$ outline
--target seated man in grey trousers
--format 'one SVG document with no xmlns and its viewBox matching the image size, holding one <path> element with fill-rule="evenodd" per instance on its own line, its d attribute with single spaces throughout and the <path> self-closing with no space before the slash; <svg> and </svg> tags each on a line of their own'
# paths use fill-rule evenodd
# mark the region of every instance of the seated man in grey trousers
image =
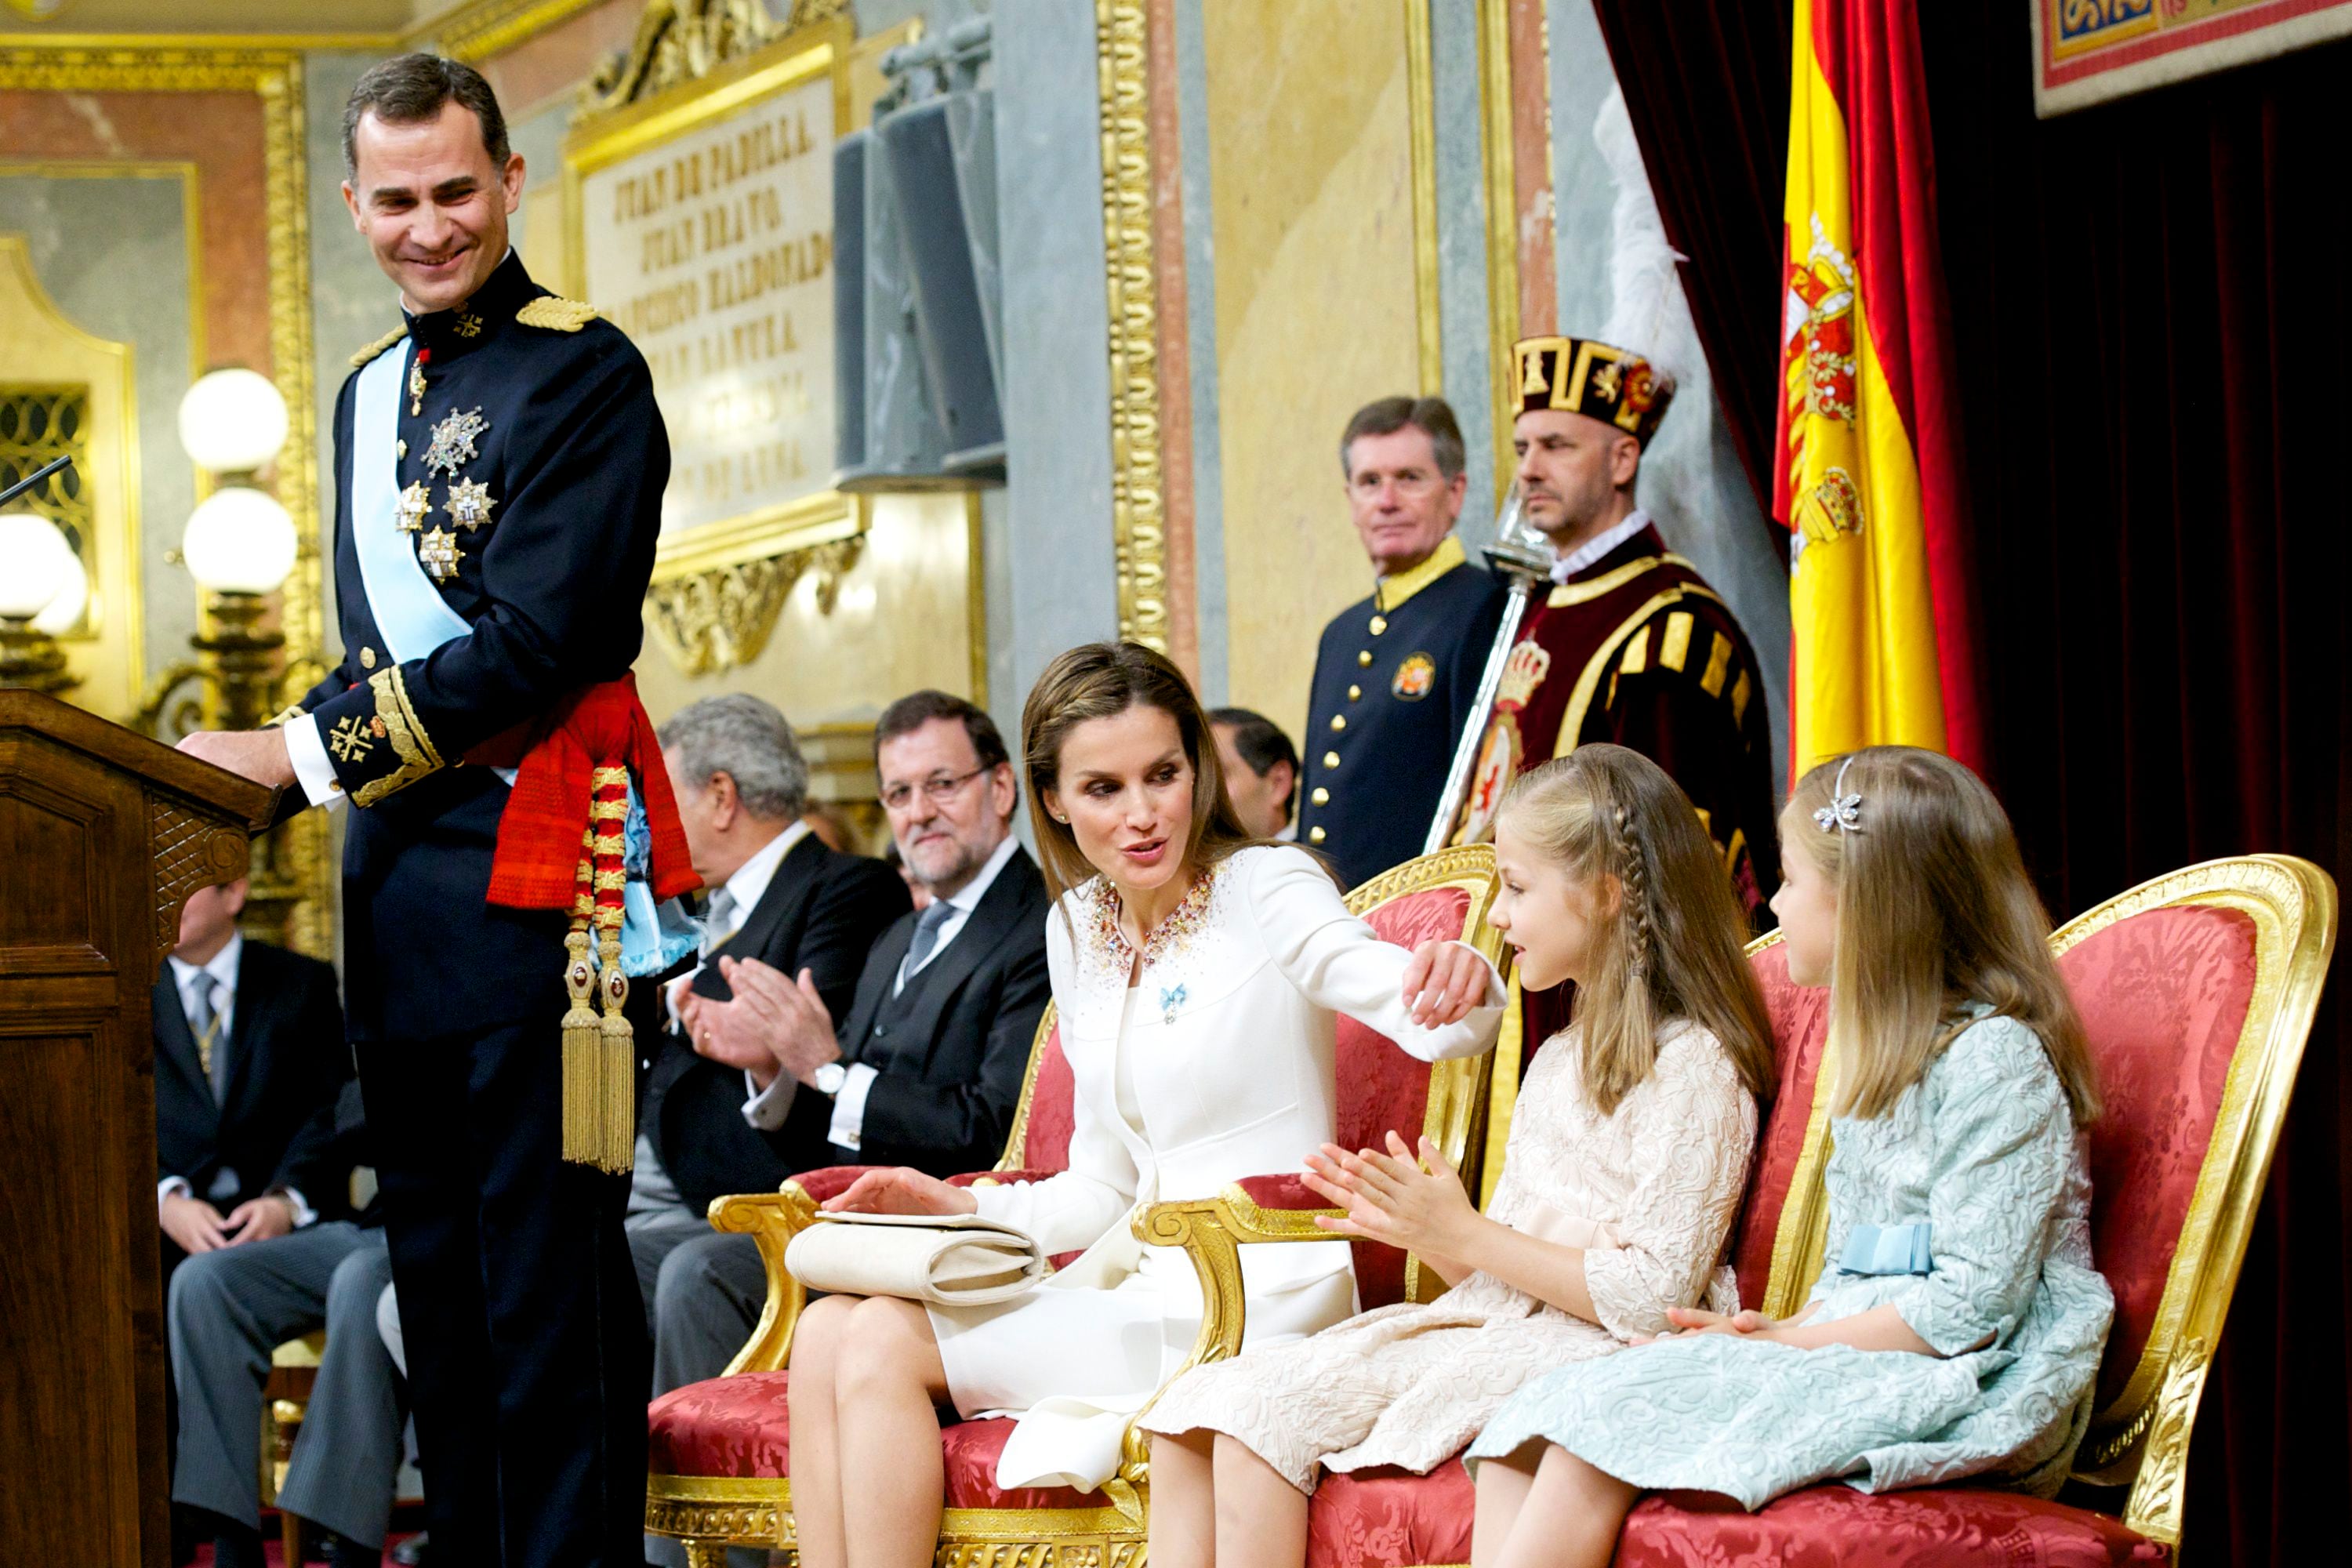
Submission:
<svg viewBox="0 0 2352 1568">
<path fill-rule="evenodd" d="M 195 1254 L 174 1271 L 168 1292 L 168 1337 L 179 1396 L 179 1436 L 173 1500 L 215 1517 L 217 1568 L 261 1564 L 259 1474 L 262 1391 L 277 1345 L 325 1327 L 328 1341 L 278 1506 L 333 1531 L 328 1560 L 338 1568 L 380 1564 L 400 1458 L 403 1415 L 396 1371 L 376 1326 L 377 1301 L 392 1280 L 384 1235 L 373 1205 L 355 1220 L 321 1222 L 275 1238 Z M 352 1083 L 338 1108 L 339 1136 L 358 1137 L 357 1084 Z"/>
</svg>

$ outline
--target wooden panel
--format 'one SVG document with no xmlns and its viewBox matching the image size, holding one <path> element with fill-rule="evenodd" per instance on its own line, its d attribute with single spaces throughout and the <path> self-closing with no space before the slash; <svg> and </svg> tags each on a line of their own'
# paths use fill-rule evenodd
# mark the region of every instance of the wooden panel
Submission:
<svg viewBox="0 0 2352 1568">
<path fill-rule="evenodd" d="M 107 805 L 110 792 L 105 770 L 80 756 L 35 738 L 0 738 L 0 867 L 11 885 L 40 868 L 38 895 L 0 898 L 0 968 L 14 975 L 109 973 L 117 900 L 115 885 L 100 868 L 116 862 L 116 827 Z"/>
<path fill-rule="evenodd" d="M 131 1563 L 140 1561 L 140 1422 L 125 1416 L 141 1409 L 137 1356 L 160 1354 L 159 1256 L 151 1224 L 140 1259 L 131 1256 L 122 1142 L 110 1134 L 114 1114 L 93 1115 L 93 1093 L 121 1113 L 120 1041 L 84 1020 L 46 1024 L 37 1016 L 0 1019 L 0 1191 L 7 1192 L 9 1255 L 0 1272 L 0 1321 L 9 1348 L 0 1359 L 0 1454 L 35 1458 L 35 1468 L 16 1466 L 0 1490 L 0 1562 Z M 61 1512 L 51 1488 L 68 1485 L 76 1506 Z"/>
</svg>

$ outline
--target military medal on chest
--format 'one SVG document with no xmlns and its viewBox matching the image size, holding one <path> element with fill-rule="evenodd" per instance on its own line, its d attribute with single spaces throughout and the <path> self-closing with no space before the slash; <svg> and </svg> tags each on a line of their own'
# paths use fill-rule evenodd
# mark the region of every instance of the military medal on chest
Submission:
<svg viewBox="0 0 2352 1568">
<path fill-rule="evenodd" d="M 454 527 L 425 530 L 418 540 L 417 560 L 436 584 L 446 584 L 458 577 L 461 554 L 457 527 L 474 531 L 488 523 L 496 500 L 484 482 L 457 478 L 462 467 L 479 457 L 479 441 L 489 426 L 479 407 L 465 411 L 453 410 L 433 426 L 424 462 L 428 475 L 441 475 L 454 481 L 445 492 L 444 501 Z M 397 525 L 404 531 L 417 532 L 432 509 L 425 481 L 416 481 L 403 489 L 398 504 Z"/>
<path fill-rule="evenodd" d="M 463 413 L 453 410 L 433 427 L 425 462 L 428 474 L 443 474 L 454 478 L 460 468 L 478 456 L 478 439 L 489 427 L 479 407 Z"/>
<path fill-rule="evenodd" d="M 474 531 L 487 524 L 497 500 L 484 483 L 466 479 L 458 481 L 447 489 L 445 504 L 454 525 Z"/>
</svg>

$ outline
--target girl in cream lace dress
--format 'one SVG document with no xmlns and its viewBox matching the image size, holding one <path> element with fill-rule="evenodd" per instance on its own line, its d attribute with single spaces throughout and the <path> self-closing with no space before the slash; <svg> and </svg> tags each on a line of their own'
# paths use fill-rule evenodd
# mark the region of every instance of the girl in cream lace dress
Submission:
<svg viewBox="0 0 2352 1568">
<path fill-rule="evenodd" d="M 1492 918 L 1516 949 L 1526 985 L 1580 982 L 1578 1018 L 1537 1054 L 1517 1104 L 1504 1170 L 1484 1218 L 1426 1139 L 1417 1159 L 1394 1132 L 1387 1152 L 1323 1148 L 1308 1181 L 1349 1214 L 1328 1228 L 1408 1246 L 1453 1287 L 1434 1302 L 1377 1310 L 1301 1341 L 1265 1345 L 1181 1378 L 1142 1418 L 1154 1438 L 1150 1557 L 1155 1568 L 1241 1560 L 1302 1561 L 1307 1501 L 1318 1470 L 1396 1465 L 1424 1473 L 1461 1449 L 1521 1383 L 1558 1365 L 1611 1354 L 1631 1339 L 1668 1329 L 1668 1309 L 1703 1303 L 1736 1310 L 1731 1273 L 1719 1263 L 1745 1181 L 1769 1067 L 1769 1022 L 1741 949 L 1742 923 L 1717 856 L 1684 795 L 1656 765 L 1623 748 L 1596 744 L 1528 773 L 1504 804 L 1496 834 L 1500 891 Z"/>
</svg>

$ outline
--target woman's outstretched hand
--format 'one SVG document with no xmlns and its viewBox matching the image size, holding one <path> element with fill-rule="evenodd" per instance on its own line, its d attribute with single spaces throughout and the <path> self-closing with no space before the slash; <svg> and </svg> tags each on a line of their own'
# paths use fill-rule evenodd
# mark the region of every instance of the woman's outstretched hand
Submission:
<svg viewBox="0 0 2352 1568">
<path fill-rule="evenodd" d="M 977 1212 L 977 1203 L 971 1192 L 909 1167 L 893 1167 L 866 1172 L 843 1192 L 819 1205 L 827 1212 L 915 1215 L 953 1215 Z"/>
<path fill-rule="evenodd" d="M 1415 948 L 1403 976 L 1402 992 L 1412 1022 L 1423 1026 L 1444 1026 L 1458 1022 L 1487 997 L 1492 972 L 1485 958 L 1457 941 L 1429 941 Z"/>
<path fill-rule="evenodd" d="M 1329 1142 L 1307 1157 L 1304 1185 L 1348 1212 L 1339 1218 L 1317 1217 L 1318 1226 L 1336 1233 L 1377 1240 L 1429 1257 L 1453 1258 L 1479 1216 L 1460 1178 L 1435 1144 L 1424 1136 L 1419 1142 L 1418 1158 L 1396 1131 L 1387 1133 L 1387 1152 L 1368 1149 L 1349 1152 Z"/>
</svg>

